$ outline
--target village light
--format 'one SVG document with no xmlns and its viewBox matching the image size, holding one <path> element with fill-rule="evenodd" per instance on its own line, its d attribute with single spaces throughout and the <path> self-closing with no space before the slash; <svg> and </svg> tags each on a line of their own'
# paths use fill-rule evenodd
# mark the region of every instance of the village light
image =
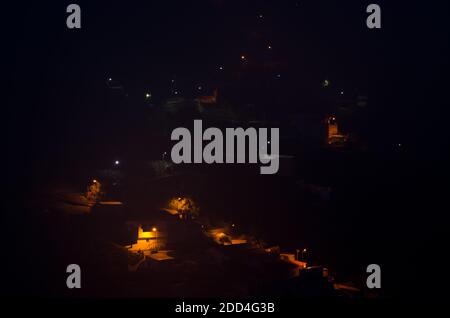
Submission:
<svg viewBox="0 0 450 318">
<path fill-rule="evenodd" d="M 156 232 L 157 230 L 156 226 L 155 228 L 154 226 L 152 229 L 153 232 Z"/>
<path fill-rule="evenodd" d="M 115 165 L 119 165 L 120 162 L 117 160 L 115 161 Z"/>
</svg>

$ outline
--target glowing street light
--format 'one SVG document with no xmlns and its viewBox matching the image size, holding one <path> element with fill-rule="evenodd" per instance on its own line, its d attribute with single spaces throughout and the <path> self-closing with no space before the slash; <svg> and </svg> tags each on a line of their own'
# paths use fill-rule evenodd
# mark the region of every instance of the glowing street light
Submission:
<svg viewBox="0 0 450 318">
<path fill-rule="evenodd" d="M 272 48 L 272 46 L 270 45 L 268 45 L 268 49 L 271 50 Z"/>
<path fill-rule="evenodd" d="M 302 251 L 302 259 L 304 262 L 305 258 L 304 254 L 306 254 L 307 250 L 305 247 Z"/>
<path fill-rule="evenodd" d="M 245 61 L 246 59 L 245 55 L 241 55 L 241 60 Z"/>
<path fill-rule="evenodd" d="M 307 250 L 305 247 L 302 251 L 301 249 L 301 259 L 302 261 L 306 260 L 304 258 L 304 253 L 308 252 L 307 251 Z M 299 249 L 296 249 L 296 256 L 298 261 L 299 259 L 299 255 L 298 255 L 300 251 Z"/>
<path fill-rule="evenodd" d="M 219 70 L 223 70 L 223 67 L 221 66 L 219 66 Z"/>
<path fill-rule="evenodd" d="M 115 165 L 119 165 L 120 163 L 117 159 L 114 163 Z"/>
<path fill-rule="evenodd" d="M 152 93 L 146 93 L 145 96 L 146 99 L 150 99 L 152 95 L 150 94 Z"/>
<path fill-rule="evenodd" d="M 154 226 L 152 229 L 153 232 L 156 232 L 157 230 L 156 226 L 155 228 Z"/>
</svg>

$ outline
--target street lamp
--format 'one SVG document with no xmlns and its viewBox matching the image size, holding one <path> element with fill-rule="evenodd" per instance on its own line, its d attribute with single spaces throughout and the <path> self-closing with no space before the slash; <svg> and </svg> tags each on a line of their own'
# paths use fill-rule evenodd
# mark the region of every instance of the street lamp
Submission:
<svg viewBox="0 0 450 318">
<path fill-rule="evenodd" d="M 305 259 L 304 255 L 307 251 L 307 249 L 305 248 L 301 250 L 301 260 L 304 261 Z M 299 256 L 300 250 L 298 249 L 296 249 L 296 259 L 299 260 Z"/>
<path fill-rule="evenodd" d="M 116 166 L 119 165 L 120 162 L 117 160 L 114 162 Z"/>
</svg>

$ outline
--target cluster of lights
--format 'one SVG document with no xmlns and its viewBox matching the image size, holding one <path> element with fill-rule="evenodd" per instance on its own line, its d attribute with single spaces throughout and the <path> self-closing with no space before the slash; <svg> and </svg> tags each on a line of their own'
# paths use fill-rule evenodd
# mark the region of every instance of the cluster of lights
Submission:
<svg viewBox="0 0 450 318">
<path fill-rule="evenodd" d="M 245 55 L 241 55 L 240 58 L 242 62 L 246 62 L 247 61 L 247 57 Z M 180 91 L 174 88 L 176 87 L 173 87 L 173 94 L 175 95 L 179 95 Z M 145 99 L 149 99 L 152 97 L 151 93 L 147 92 L 146 94 L 145 92 Z M 325 87 L 329 86 L 329 84 L 330 84 L 328 80 L 324 80 L 322 84 Z M 260 14 L 259 12 L 258 17 L 261 21 L 264 17 L 264 16 L 261 12 Z M 272 50 L 273 48 L 271 44 L 270 43 L 266 46 L 268 50 Z M 225 68 L 221 65 L 219 65 L 217 69 L 221 71 Z M 175 86 L 175 79 L 171 79 L 171 83 Z M 203 89 L 202 85 L 197 87 L 199 91 Z M 110 77 L 106 80 L 108 80 L 108 82 L 112 82 L 113 79 Z M 281 74 L 277 74 L 275 78 L 281 78 Z M 115 164 L 118 165 L 118 161 L 116 161 Z M 300 4 L 296 3 L 296 7 Z M 341 96 L 345 93 L 341 92 Z"/>
</svg>

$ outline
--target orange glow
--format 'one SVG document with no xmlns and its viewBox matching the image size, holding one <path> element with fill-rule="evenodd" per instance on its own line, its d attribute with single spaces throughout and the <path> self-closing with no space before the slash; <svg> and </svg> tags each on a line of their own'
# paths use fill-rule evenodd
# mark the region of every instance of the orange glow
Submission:
<svg viewBox="0 0 450 318">
<path fill-rule="evenodd" d="M 138 239 L 146 239 L 155 238 L 155 231 L 144 231 L 142 227 L 140 226 L 138 230 Z M 156 230 L 156 228 L 151 229 L 154 230 L 152 229 Z"/>
<path fill-rule="evenodd" d="M 157 230 L 156 226 L 155 228 L 154 226 L 152 229 L 153 232 L 156 232 Z"/>
<path fill-rule="evenodd" d="M 194 218 L 198 217 L 198 214 L 199 210 L 193 200 L 187 197 L 177 197 L 179 198 L 174 198 L 169 201 L 168 205 L 168 209 L 174 211 L 175 211 L 179 214 L 181 219 L 182 218 L 188 215 Z"/>
</svg>

